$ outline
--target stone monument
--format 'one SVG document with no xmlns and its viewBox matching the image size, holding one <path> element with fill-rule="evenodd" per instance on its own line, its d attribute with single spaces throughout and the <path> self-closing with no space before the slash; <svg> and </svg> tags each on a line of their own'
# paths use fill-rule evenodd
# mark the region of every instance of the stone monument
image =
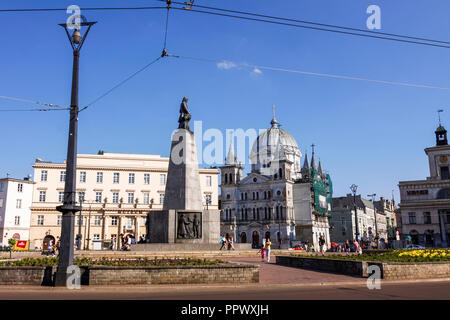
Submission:
<svg viewBox="0 0 450 320">
<path fill-rule="evenodd" d="M 170 245 L 160 245 L 161 249 L 168 249 L 181 250 L 185 249 L 208 250 L 219 248 L 220 226 L 220 210 L 207 210 L 203 208 L 202 193 L 198 168 L 198 160 L 194 134 L 190 131 L 189 124 L 191 117 L 187 104 L 188 98 L 183 98 L 180 108 L 179 125 L 177 130 L 173 133 L 164 202 L 162 211 L 150 211 L 147 220 L 147 241 L 151 244 L 172 244 Z"/>
</svg>

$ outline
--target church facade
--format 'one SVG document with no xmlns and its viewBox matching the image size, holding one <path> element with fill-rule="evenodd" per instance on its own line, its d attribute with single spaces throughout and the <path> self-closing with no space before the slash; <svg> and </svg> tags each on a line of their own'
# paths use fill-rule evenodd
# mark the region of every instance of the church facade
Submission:
<svg viewBox="0 0 450 320">
<path fill-rule="evenodd" d="M 260 247 L 267 237 L 271 237 L 272 248 L 291 248 L 300 242 L 307 242 L 318 250 L 319 237 L 324 236 L 328 247 L 330 246 L 329 225 L 328 219 L 332 201 L 332 184 L 330 176 L 322 171 L 321 162 L 317 166 L 313 150 L 311 163 L 306 156 L 302 167 L 300 163 L 302 155 L 295 139 L 288 133 L 282 129 L 274 116 L 271 122 L 271 127 L 258 136 L 250 152 L 251 172 L 243 178 L 243 167 L 235 155 L 232 142 L 225 161 L 225 165 L 221 166 L 221 235 L 231 234 L 235 242 L 242 243 L 251 243 L 254 248 Z"/>
</svg>

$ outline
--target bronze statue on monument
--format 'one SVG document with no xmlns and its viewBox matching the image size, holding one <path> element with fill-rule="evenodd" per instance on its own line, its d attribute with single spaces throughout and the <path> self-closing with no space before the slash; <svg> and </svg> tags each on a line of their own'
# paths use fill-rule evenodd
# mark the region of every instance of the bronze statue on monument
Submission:
<svg viewBox="0 0 450 320">
<path fill-rule="evenodd" d="M 181 103 L 180 108 L 180 116 L 178 121 L 179 123 L 179 129 L 185 129 L 189 131 L 190 131 L 189 124 L 190 118 L 191 120 L 191 115 L 188 109 L 187 102 L 188 102 L 188 98 L 184 97 Z"/>
</svg>

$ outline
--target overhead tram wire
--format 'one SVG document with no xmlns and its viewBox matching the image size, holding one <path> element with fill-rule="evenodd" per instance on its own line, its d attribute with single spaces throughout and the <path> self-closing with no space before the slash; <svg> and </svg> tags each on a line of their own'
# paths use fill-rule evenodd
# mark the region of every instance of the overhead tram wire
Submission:
<svg viewBox="0 0 450 320">
<path fill-rule="evenodd" d="M 48 109 L 0 109 L 0 112 L 23 112 L 27 111 L 34 112 L 40 112 L 55 111 L 59 111 L 70 110 L 70 108 L 58 109 L 50 109 L 46 108 Z"/>
<path fill-rule="evenodd" d="M 163 56 L 161 55 L 132 74 L 111 88 L 94 100 L 83 107 L 80 111 L 81 112 L 96 103 L 127 82 L 136 76 L 140 73 L 148 68 L 162 58 Z"/>
<path fill-rule="evenodd" d="M 450 46 L 440 45 L 439 44 L 450 44 L 449 41 L 436 40 L 418 37 L 389 33 L 377 32 L 361 29 L 335 25 L 314 22 L 296 19 L 286 18 L 259 14 L 255 13 L 204 6 L 191 3 L 171 2 L 172 4 L 183 5 L 184 7 L 178 7 L 172 6 L 172 9 L 195 12 L 213 15 L 229 17 L 241 19 L 282 25 L 301 28 L 331 32 L 349 35 L 401 42 L 420 45 L 424 45 L 445 48 L 450 48 Z M 108 10 L 140 10 L 163 9 L 168 8 L 163 6 L 159 7 L 108 7 L 86 8 L 80 8 L 84 11 L 95 10 L 101 11 Z M 66 8 L 49 8 L 45 9 L 0 9 L 0 13 L 13 12 L 34 12 L 57 11 L 66 11 Z M 194 9 L 191 7 L 196 7 L 211 10 L 240 14 L 241 16 Z M 286 21 L 305 24 L 314 25 L 318 27 L 282 22 L 280 21 Z M 319 26 L 338 29 L 342 30 L 336 30 L 324 28 L 320 28 Z M 241 15 L 253 16 L 257 18 L 246 17 Z M 274 19 L 272 20 L 259 19 L 259 18 Z M 167 0 L 156 0 L 158 1 L 167 2 Z M 188 4 L 189 8 L 185 7 Z"/>
<path fill-rule="evenodd" d="M 285 21 L 314 25 L 328 27 L 345 30 L 354 31 L 377 35 L 393 36 L 393 37 L 425 41 L 429 42 L 433 42 L 445 44 L 450 44 L 450 41 L 443 41 L 411 36 L 398 34 L 381 32 L 356 28 L 349 27 L 329 24 L 320 23 L 309 21 L 290 18 L 280 17 L 260 14 L 256 13 L 234 10 L 204 6 L 192 3 L 188 3 L 191 7 L 195 7 L 212 10 L 239 14 L 271 19 Z M 187 3 L 172 1 L 172 3 L 182 5 L 186 5 Z M 184 9 L 191 11 L 191 8 L 187 9 L 188 8 Z M 156 0 L 159 1 L 166 1 L 164 0 Z"/>
<path fill-rule="evenodd" d="M 339 79 L 340 79 L 369 82 L 399 86 L 420 88 L 440 90 L 446 91 L 450 91 L 450 88 L 421 84 L 393 81 L 372 79 L 352 76 L 339 75 L 335 74 L 323 73 L 312 72 L 300 70 L 269 66 L 255 65 L 244 63 L 239 63 L 227 60 L 218 60 L 202 58 L 176 55 L 167 55 L 170 57 L 188 60 L 192 60 L 204 62 L 212 63 L 216 64 L 224 62 L 228 62 L 232 63 L 237 66 L 267 70 L 301 74 L 306 75 Z"/>
<path fill-rule="evenodd" d="M 308 29 L 317 30 L 349 35 L 371 38 L 400 42 L 414 44 L 445 48 L 450 49 L 450 45 L 448 46 L 438 44 L 416 41 L 400 39 L 383 36 L 379 36 L 371 34 L 367 34 L 345 31 L 328 29 L 324 28 L 308 26 L 284 22 L 267 20 L 263 19 L 234 15 L 208 11 L 192 9 L 187 10 L 183 8 L 172 7 L 173 9 L 180 10 L 187 12 L 194 12 L 207 14 L 234 18 L 246 20 L 251 21 L 255 21 L 267 23 L 294 27 Z"/>
<path fill-rule="evenodd" d="M 85 11 L 99 11 L 120 10 L 145 10 L 160 9 L 164 9 L 167 7 L 161 7 L 157 6 L 159 7 L 108 7 L 86 8 L 80 8 L 80 10 Z M 41 12 L 62 11 L 67 11 L 67 8 L 45 8 L 43 9 L 0 9 L 0 13 L 4 13 L 9 12 L 9 13 L 20 12 Z"/>
<path fill-rule="evenodd" d="M 0 96 L 0 99 L 22 102 L 28 103 L 35 104 L 42 106 L 50 107 L 55 108 L 66 108 L 68 107 L 53 104 L 36 101 L 27 99 L 12 97 L 4 96 Z"/>
<path fill-rule="evenodd" d="M 167 4 L 167 8 L 165 28 L 164 39 L 164 43 L 162 53 L 161 55 L 149 63 L 120 82 L 109 90 L 104 93 L 90 103 L 83 107 L 80 111 L 81 112 L 83 111 L 97 102 L 109 94 L 113 91 L 121 86 L 155 63 L 162 58 L 168 56 L 166 49 L 167 45 L 168 28 L 169 18 L 169 13 L 171 6 L 171 2 L 170 0 L 166 0 Z"/>
</svg>

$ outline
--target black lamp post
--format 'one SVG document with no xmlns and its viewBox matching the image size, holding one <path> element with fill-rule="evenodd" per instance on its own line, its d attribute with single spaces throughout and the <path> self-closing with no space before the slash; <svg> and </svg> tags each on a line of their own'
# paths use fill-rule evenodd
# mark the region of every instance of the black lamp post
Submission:
<svg viewBox="0 0 450 320">
<path fill-rule="evenodd" d="M 368 197 L 372 197 L 372 202 L 374 209 L 374 214 L 375 232 L 375 241 L 378 249 L 379 244 L 378 241 L 379 238 L 377 226 L 377 213 L 374 201 L 375 201 L 376 194 L 374 193 L 375 194 L 368 195 Z"/>
<path fill-rule="evenodd" d="M 74 244 L 74 222 L 76 212 L 81 211 L 81 206 L 76 206 L 76 182 L 77 150 L 78 115 L 79 111 L 78 104 L 79 57 L 81 48 L 90 29 L 96 22 L 86 22 L 85 18 L 81 17 L 84 22 L 79 23 L 71 36 L 69 32 L 67 24 L 59 24 L 64 28 L 66 32 L 73 50 L 73 66 L 72 83 L 69 130 L 68 144 L 66 166 L 66 175 L 63 205 L 56 208 L 62 213 L 61 244 L 58 267 L 55 276 L 55 286 L 66 286 L 67 278 L 67 268 L 73 264 Z M 84 36 L 80 34 L 79 26 L 89 26 Z"/>
<path fill-rule="evenodd" d="M 354 184 L 353 183 L 350 187 L 351 191 L 353 192 L 354 202 L 355 218 L 355 222 L 356 232 L 355 234 L 357 242 L 360 243 L 360 240 L 359 227 L 357 213 L 356 198 L 356 194 L 358 186 Z"/>
</svg>

